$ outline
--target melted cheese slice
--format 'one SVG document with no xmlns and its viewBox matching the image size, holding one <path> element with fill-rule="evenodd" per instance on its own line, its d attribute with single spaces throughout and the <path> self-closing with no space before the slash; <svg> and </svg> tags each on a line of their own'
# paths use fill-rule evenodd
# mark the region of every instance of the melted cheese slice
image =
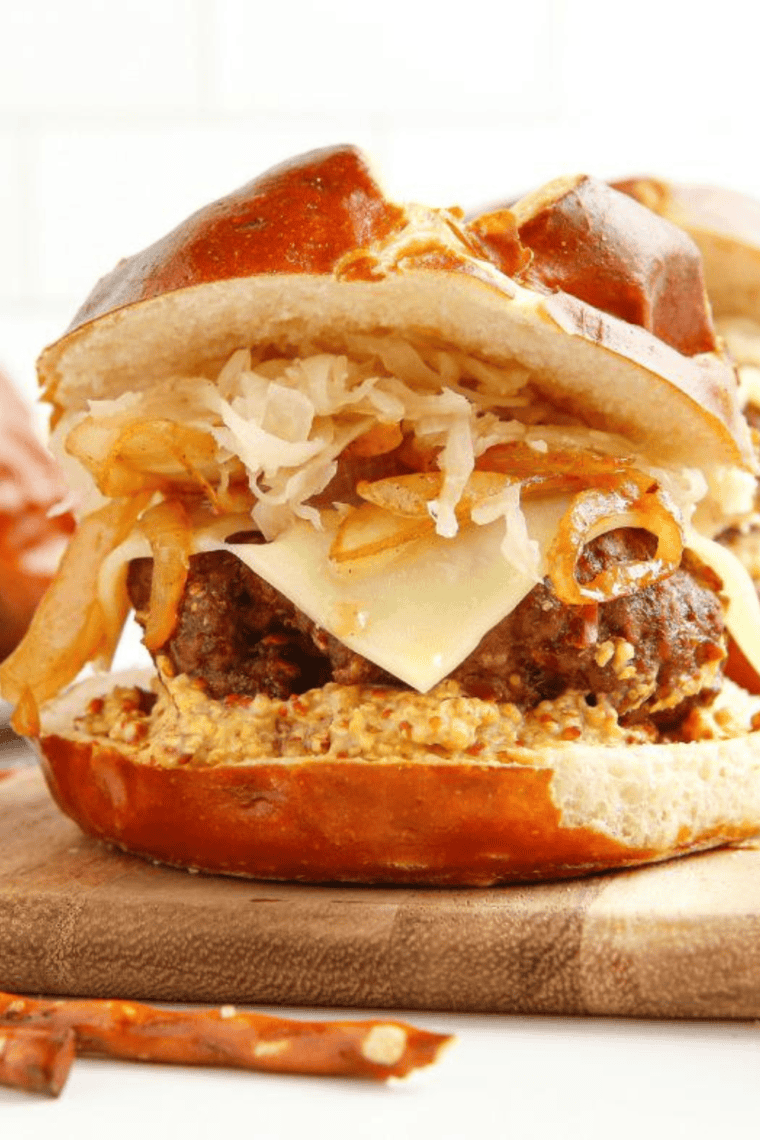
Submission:
<svg viewBox="0 0 760 1140">
<path fill-rule="evenodd" d="M 354 577 L 335 573 L 327 559 L 333 536 L 331 530 L 317 531 L 308 522 L 297 522 L 287 532 L 268 544 L 225 544 L 218 525 L 196 535 L 197 550 L 227 549 L 292 601 L 306 615 L 349 647 L 417 690 L 424 693 L 444 678 L 474 650 L 484 635 L 515 608 L 537 583 L 537 574 L 515 568 L 500 552 L 506 526 L 503 519 L 491 524 L 465 526 L 453 540 L 431 535 L 381 569 Z M 565 495 L 523 504 L 528 532 L 539 548 L 539 577 L 544 576 L 546 551 L 569 501 Z"/>
<path fill-rule="evenodd" d="M 373 571 L 354 576 L 335 572 L 328 558 L 334 531 L 318 531 L 309 523 L 301 520 L 269 544 L 226 543 L 227 536 L 251 527 L 250 518 L 221 518 L 193 532 L 192 553 L 227 550 L 283 594 L 308 617 L 349 647 L 418 691 L 427 692 L 457 667 L 477 646 L 484 635 L 515 608 L 546 572 L 546 553 L 569 502 L 568 496 L 555 496 L 523 503 L 528 535 L 538 545 L 538 571 L 520 570 L 506 560 L 501 549 L 505 534 L 504 518 L 484 525 L 467 525 L 452 540 L 434 535 L 414 543 L 396 559 Z M 152 555 L 147 539 L 137 531 L 105 560 L 99 579 L 99 592 L 104 604 L 114 595 L 129 560 Z"/>
<path fill-rule="evenodd" d="M 520 603 L 536 584 L 537 575 L 513 567 L 503 556 L 504 521 L 464 527 L 453 540 L 434 536 L 416 543 L 402 556 L 381 569 L 354 578 L 334 572 L 328 557 L 333 531 L 316 531 L 308 522 L 299 522 L 270 544 L 232 544 L 225 541 L 227 535 L 250 526 L 250 519 L 219 519 L 194 533 L 193 553 L 228 550 L 288 598 L 310 618 L 349 647 L 417 690 L 425 693 L 455 669 L 478 645 L 483 636 Z M 690 529 L 685 544 L 720 576 L 728 603 L 727 627 L 753 667 L 760 673 L 760 603 L 749 573 L 730 550 Z M 522 503 L 529 535 L 539 547 L 539 578 L 546 572 L 546 554 L 570 498 L 558 496 Z M 147 539 L 136 533 L 107 558 L 98 585 L 103 597 L 113 596 L 115 584 L 129 559 L 151 555 Z"/>
</svg>

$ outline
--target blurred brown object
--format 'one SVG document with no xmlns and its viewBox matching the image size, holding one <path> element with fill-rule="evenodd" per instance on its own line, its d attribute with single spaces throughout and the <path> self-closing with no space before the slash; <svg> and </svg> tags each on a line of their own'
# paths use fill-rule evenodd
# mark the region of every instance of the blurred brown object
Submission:
<svg viewBox="0 0 760 1140">
<path fill-rule="evenodd" d="M 49 510 L 64 497 L 64 487 L 54 462 L 35 434 L 31 413 L 7 377 L 0 371 L 0 659 L 4 658 L 15 646 L 25 631 L 31 617 L 54 572 L 67 537 L 73 528 L 73 520 L 68 513 L 49 518 Z"/>
</svg>

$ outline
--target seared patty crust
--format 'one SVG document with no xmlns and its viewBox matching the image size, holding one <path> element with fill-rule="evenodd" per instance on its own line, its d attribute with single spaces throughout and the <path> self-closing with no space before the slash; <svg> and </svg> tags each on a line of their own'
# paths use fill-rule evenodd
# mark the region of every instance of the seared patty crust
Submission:
<svg viewBox="0 0 760 1140">
<path fill-rule="evenodd" d="M 496 625 L 451 675 L 466 696 L 512 703 L 524 711 L 570 691 L 585 693 L 589 704 L 604 693 L 625 721 L 652 719 L 661 727 L 676 724 L 694 704 L 708 703 L 715 695 L 726 639 L 719 580 L 687 551 L 681 565 L 672 575 L 626 597 L 584 606 L 564 605 L 546 580 L 536 586 L 513 612 Z M 193 555 L 174 633 L 159 652 L 169 657 L 176 671 L 201 680 L 211 698 L 263 694 L 281 700 L 331 682 L 405 688 L 396 678 L 353 651 L 315 623 L 231 553 L 218 551 Z M 578 578 L 588 580 L 613 563 L 651 556 L 654 539 L 646 532 L 629 528 L 610 532 L 590 542 L 579 560 Z M 138 619 L 144 625 L 150 597 L 152 561 L 144 557 L 129 564 L 128 591 Z"/>
</svg>

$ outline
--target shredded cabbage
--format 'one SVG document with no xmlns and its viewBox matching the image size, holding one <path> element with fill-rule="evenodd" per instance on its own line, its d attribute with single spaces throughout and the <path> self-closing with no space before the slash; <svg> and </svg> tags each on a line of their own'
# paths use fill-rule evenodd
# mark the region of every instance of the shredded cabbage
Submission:
<svg viewBox="0 0 760 1140">
<path fill-rule="evenodd" d="M 278 356 L 271 350 L 236 349 L 222 367 L 215 382 L 203 377 L 179 377 L 143 392 L 126 393 L 117 400 L 92 402 L 89 409 L 90 431 L 81 432 L 82 415 L 62 429 L 87 442 L 75 456 L 95 474 L 109 463 L 109 447 L 129 423 L 162 418 L 205 431 L 216 443 L 219 485 L 226 487 L 244 471 L 254 500 L 251 516 L 267 539 L 273 539 L 300 518 L 321 528 L 320 511 L 310 502 L 328 487 L 338 471 L 339 457 L 349 444 L 378 424 L 394 425 L 433 452 L 443 477 L 439 496 L 428 505 L 438 535 L 452 538 L 458 531 L 457 509 L 478 457 L 495 445 L 521 439 L 539 451 L 554 447 L 592 448 L 614 454 L 630 454 L 630 441 L 576 423 L 552 409 L 530 389 L 526 370 L 518 366 L 497 366 L 455 350 L 389 336 L 352 335 L 346 338 L 346 353 L 328 353 L 306 346 L 301 356 Z M 501 515 L 506 521 L 505 556 L 526 566 L 535 566 L 535 552 L 526 531 L 517 490 L 509 490 L 488 508 L 488 522 Z"/>
</svg>

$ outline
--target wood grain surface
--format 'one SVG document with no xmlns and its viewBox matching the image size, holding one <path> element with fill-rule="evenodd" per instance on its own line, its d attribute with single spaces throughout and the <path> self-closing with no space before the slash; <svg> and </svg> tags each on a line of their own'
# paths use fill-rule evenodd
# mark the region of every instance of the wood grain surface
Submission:
<svg viewBox="0 0 760 1140">
<path fill-rule="evenodd" d="M 169 1001 L 198 1001 L 379 1008 L 679 1017 L 753 1018 L 760 1016 L 760 850 L 750 847 L 709 853 L 650 868 L 570 882 L 487 889 L 377 889 L 264 883 L 187 874 L 118 853 L 85 837 L 53 806 L 38 770 L 24 767 L 0 780 L 0 988 L 20 992 Z"/>
</svg>

